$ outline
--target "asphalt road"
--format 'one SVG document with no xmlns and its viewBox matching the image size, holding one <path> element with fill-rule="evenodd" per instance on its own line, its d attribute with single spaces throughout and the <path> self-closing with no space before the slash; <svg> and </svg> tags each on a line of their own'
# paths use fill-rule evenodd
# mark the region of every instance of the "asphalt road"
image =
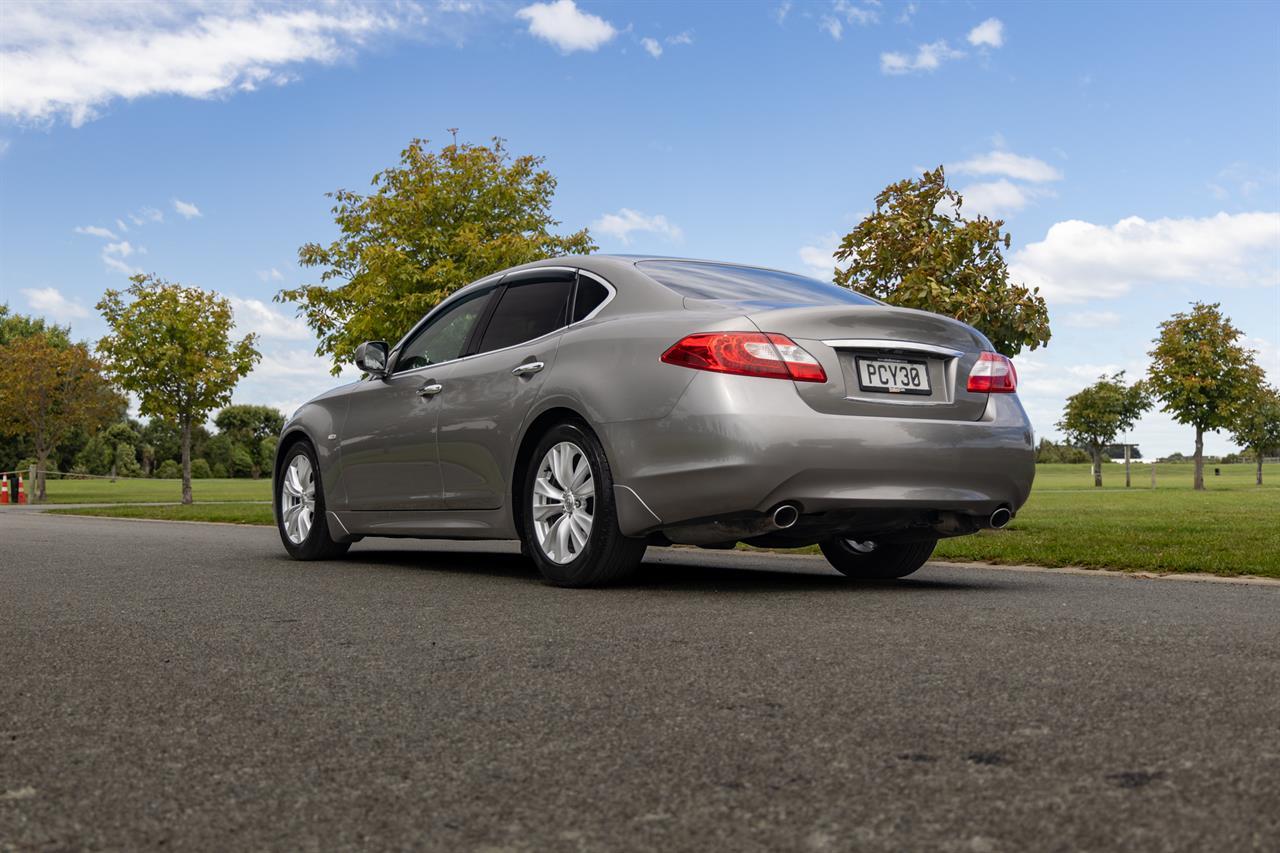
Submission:
<svg viewBox="0 0 1280 853">
<path fill-rule="evenodd" d="M 285 560 L 273 530 L 58 517 L 0 511 L 0 849 L 845 850 L 1276 850 L 1280 845 L 1280 587 L 930 567 L 903 582 L 859 587 L 833 575 L 820 559 L 651 549 L 642 577 L 624 589 L 569 591 L 545 587 L 509 546 L 364 541 L 339 563 L 305 564 Z"/>
</svg>

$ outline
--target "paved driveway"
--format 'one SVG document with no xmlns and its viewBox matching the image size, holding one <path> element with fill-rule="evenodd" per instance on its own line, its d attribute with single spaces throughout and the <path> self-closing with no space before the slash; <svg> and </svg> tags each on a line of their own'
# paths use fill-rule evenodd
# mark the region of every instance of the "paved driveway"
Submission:
<svg viewBox="0 0 1280 853">
<path fill-rule="evenodd" d="M 303 564 L 285 560 L 271 529 L 119 521 L 0 511 L 0 849 L 270 849 L 405 848 L 467 850 L 727 849 L 856 850 L 1276 849 L 1280 844 L 1280 588 L 930 566 L 903 583 L 851 586 L 815 559 L 652 549 L 641 579 L 622 589 L 569 591 L 544 587 L 509 546 L 364 541 L 339 563 Z"/>
</svg>

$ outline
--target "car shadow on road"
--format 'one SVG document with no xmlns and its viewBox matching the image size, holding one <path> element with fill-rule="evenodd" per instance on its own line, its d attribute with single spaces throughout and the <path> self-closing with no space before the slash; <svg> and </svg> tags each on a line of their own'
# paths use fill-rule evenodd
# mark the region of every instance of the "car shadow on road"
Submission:
<svg viewBox="0 0 1280 853">
<path fill-rule="evenodd" d="M 807 571 L 790 568 L 777 570 L 752 566 L 707 565 L 681 559 L 665 551 L 660 559 L 649 558 L 632 577 L 612 587 L 618 590 L 710 591 L 742 593 L 792 591 L 818 591 L 845 592 L 857 590 L 890 592 L 989 591 L 1005 586 L 1000 579 L 938 578 L 937 574 L 886 581 L 857 581 L 824 571 Z M 543 581 L 532 563 L 520 554 L 494 551 L 441 551 L 424 548 L 409 550 L 352 549 L 345 559 L 346 563 L 405 568 L 428 572 L 481 575 L 540 585 Z"/>
</svg>

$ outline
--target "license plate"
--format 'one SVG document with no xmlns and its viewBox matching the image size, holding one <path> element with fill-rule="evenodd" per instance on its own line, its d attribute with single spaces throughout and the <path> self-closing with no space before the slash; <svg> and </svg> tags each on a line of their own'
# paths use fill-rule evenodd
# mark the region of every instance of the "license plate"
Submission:
<svg viewBox="0 0 1280 853">
<path fill-rule="evenodd" d="M 926 362 L 890 359 L 855 358 L 855 365 L 861 390 L 894 394 L 930 395 L 931 389 Z"/>
</svg>

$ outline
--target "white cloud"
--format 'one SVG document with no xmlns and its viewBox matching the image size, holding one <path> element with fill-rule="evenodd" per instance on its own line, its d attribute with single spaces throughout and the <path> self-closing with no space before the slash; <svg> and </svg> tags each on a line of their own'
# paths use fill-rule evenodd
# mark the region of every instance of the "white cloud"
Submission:
<svg viewBox="0 0 1280 853">
<path fill-rule="evenodd" d="M 172 203 L 175 211 L 186 219 L 201 217 L 202 213 L 194 203 L 185 202 L 175 198 Z"/>
<path fill-rule="evenodd" d="M 140 268 L 126 263 L 118 258 L 104 254 L 102 257 L 104 264 L 111 269 L 128 276 L 136 275 L 142 272 Z"/>
<path fill-rule="evenodd" d="M 0 157 L 3 157 L 8 151 L 11 146 L 11 141 L 7 139 L 0 139 Z"/>
<path fill-rule="evenodd" d="M 148 207 L 144 207 L 136 213 L 132 213 L 128 214 L 128 218 L 132 221 L 135 226 L 141 226 L 150 223 L 156 223 L 163 222 L 164 217 L 162 212 L 156 208 Z"/>
<path fill-rule="evenodd" d="M 895 21 L 900 24 L 909 24 L 918 10 L 918 5 L 914 2 L 908 2 L 901 13 Z"/>
<path fill-rule="evenodd" d="M 1247 198 L 1266 186 L 1273 186 L 1280 182 L 1280 170 L 1258 166 L 1245 161 L 1235 161 L 1222 169 L 1216 174 L 1215 179 L 1207 184 L 1212 194 L 1220 200 L 1225 200 L 1236 194 L 1242 198 Z"/>
<path fill-rule="evenodd" d="M 840 40 L 842 36 L 843 26 L 839 20 L 829 15 L 824 15 L 820 20 L 819 27 L 836 40 Z"/>
<path fill-rule="evenodd" d="M 5 26 L 0 33 L 0 63 L 6 68 L 0 91 L 0 114 L 20 122 L 46 123 L 65 118 L 75 127 L 95 118 L 110 102 L 165 94 L 207 99 L 254 88 L 261 83 L 284 83 L 296 78 L 288 69 L 307 62 L 331 63 L 351 53 L 354 47 L 422 20 L 416 6 L 365 3 L 352 0 L 311 7 L 254 3 L 250 0 L 229 4 L 101 2 L 87 3 L 51 3 L 10 1 L 6 3 Z"/>
<path fill-rule="evenodd" d="M 73 230 L 77 233 L 86 235 L 115 240 L 116 236 L 113 232 L 106 228 L 95 226 L 78 226 Z"/>
<path fill-rule="evenodd" d="M 555 0 L 551 2 L 535 3 L 517 10 L 516 17 L 529 21 L 528 30 L 533 36 L 549 42 L 565 53 L 581 50 L 594 51 L 614 38 L 618 31 L 607 21 L 600 17 L 581 11 L 572 0 Z"/>
<path fill-rule="evenodd" d="M 329 360 L 315 356 L 313 350 L 306 348 L 275 349 L 263 347 L 262 359 L 237 387 L 232 400 L 238 403 L 255 403 L 275 406 L 288 415 L 292 414 L 301 404 L 326 390 L 358 379 L 360 374 L 352 364 L 344 365 L 339 377 L 331 376 Z"/>
<path fill-rule="evenodd" d="M 290 317 L 268 303 L 255 299 L 229 296 L 233 309 L 237 330 L 242 334 L 252 332 L 265 339 L 296 340 L 307 340 L 312 338 L 311 332 L 305 322 L 295 317 Z"/>
<path fill-rule="evenodd" d="M 920 45 L 914 57 L 902 53 L 888 52 L 881 54 L 881 71 L 886 74 L 897 75 L 923 71 L 933 71 L 940 67 L 943 62 L 964 57 L 965 53 L 950 47 L 946 40 L 939 40 L 931 43 Z"/>
<path fill-rule="evenodd" d="M 1119 325 L 1123 317 L 1118 313 L 1110 311 L 1082 311 L 1068 314 L 1063 318 L 1063 322 L 1067 327 L 1092 329 L 1106 327 L 1113 327 Z"/>
<path fill-rule="evenodd" d="M 656 59 L 661 57 L 663 53 L 663 46 L 656 40 L 649 37 L 641 38 L 641 43 L 644 48 L 652 57 Z"/>
<path fill-rule="evenodd" d="M 101 258 L 104 264 L 111 269 L 126 275 L 133 275 L 141 272 L 141 269 L 127 263 L 124 259 L 129 257 L 136 253 L 145 253 L 145 250 L 135 247 L 127 240 L 112 242 L 105 245 L 101 254 Z"/>
<path fill-rule="evenodd" d="M 692 35 L 689 31 L 685 31 L 668 37 L 665 40 L 668 45 L 692 45 L 694 41 Z"/>
<path fill-rule="evenodd" d="M 591 229 L 615 238 L 624 244 L 629 244 L 632 233 L 651 233 L 671 241 L 680 241 L 683 236 L 680 228 L 667 220 L 665 216 L 660 214 L 649 216 L 637 211 L 622 207 L 618 212 L 605 214 L 590 225 Z"/>
<path fill-rule="evenodd" d="M 1190 283 L 1198 285 L 1269 286 L 1280 284 L 1280 213 L 1257 212 L 1234 214 L 1220 213 L 1212 217 L 1150 220 L 1132 216 L 1108 227 L 1074 219 L 1053 224 L 1043 240 L 1023 247 L 1011 256 L 1011 276 L 1032 286 L 1039 286 L 1049 300 L 1062 303 L 1119 297 L 1139 285 L 1158 283 Z"/>
<path fill-rule="evenodd" d="M 993 17 L 986 20 L 974 27 L 968 34 L 967 39 L 970 44 L 976 47 L 986 47 L 999 48 L 1004 44 L 1003 24 L 1000 20 Z"/>
<path fill-rule="evenodd" d="M 265 282 L 274 281 L 279 281 L 283 280 L 283 275 L 279 270 L 273 267 L 267 270 L 261 270 L 256 273 L 259 279 Z"/>
<path fill-rule="evenodd" d="M 836 0 L 833 5 L 834 12 L 844 17 L 847 23 L 864 26 L 878 22 L 879 18 L 879 13 L 876 7 L 880 5 L 879 0 L 870 0 L 860 5 L 846 0 Z"/>
<path fill-rule="evenodd" d="M 814 243 L 802 246 L 798 251 L 799 258 L 804 266 L 804 273 L 824 281 L 833 281 L 833 273 L 837 266 L 836 262 L 833 256 L 840 242 L 840 236 L 834 232 L 830 232 L 817 238 Z"/>
<path fill-rule="evenodd" d="M 121 219 L 117 218 L 115 221 L 118 229 L 122 232 L 128 232 L 129 229 L 127 224 Z"/>
<path fill-rule="evenodd" d="M 78 303 L 68 299 L 56 288 L 52 287 L 24 289 L 20 291 L 26 298 L 30 308 L 40 314 L 55 321 L 67 322 L 73 319 L 89 317 L 88 309 Z"/>
<path fill-rule="evenodd" d="M 959 190 L 964 202 L 963 209 L 965 213 L 982 214 L 991 217 L 998 217 L 1020 210 L 1028 204 L 1037 191 L 1011 182 L 1005 179 L 995 181 L 974 183 Z"/>
<path fill-rule="evenodd" d="M 1027 156 L 1022 156 L 1001 150 L 994 150 L 989 153 L 945 166 L 948 172 L 981 176 L 996 175 L 1014 179 L 1032 182 L 1046 182 L 1059 180 L 1063 177 L 1060 171 L 1042 160 Z"/>
<path fill-rule="evenodd" d="M 790 0 L 784 0 L 775 10 L 774 15 L 779 25 L 783 24 L 792 7 Z"/>
</svg>

